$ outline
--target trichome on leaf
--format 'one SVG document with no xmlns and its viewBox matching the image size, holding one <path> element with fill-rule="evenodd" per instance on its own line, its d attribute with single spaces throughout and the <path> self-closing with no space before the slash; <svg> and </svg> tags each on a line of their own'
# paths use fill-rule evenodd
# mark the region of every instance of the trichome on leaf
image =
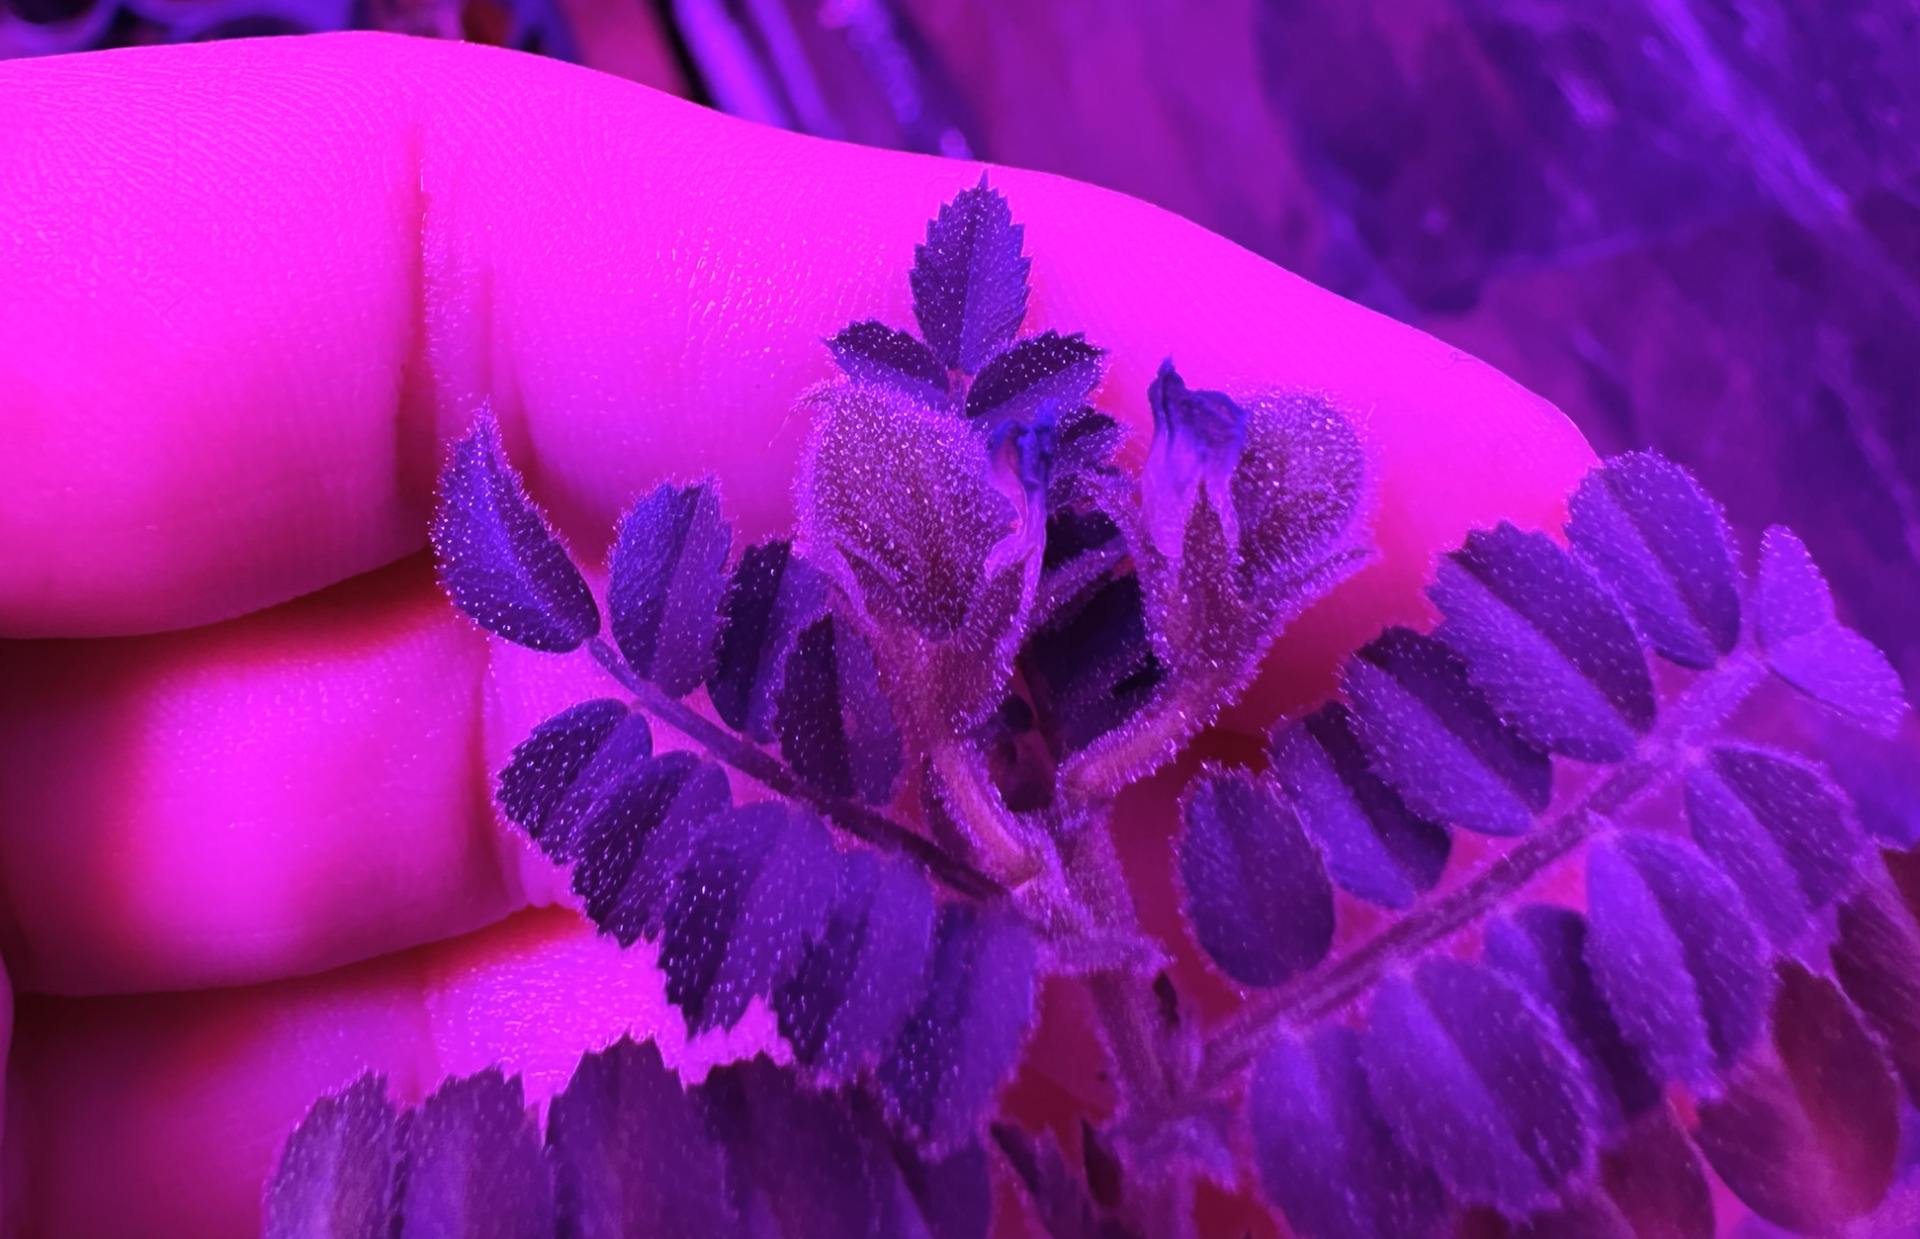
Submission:
<svg viewBox="0 0 1920 1239">
<path fill-rule="evenodd" d="M 1030 263 L 1006 200 L 983 181 L 942 208 L 913 257 L 914 331 L 858 321 L 826 341 L 842 375 L 801 397 L 809 425 L 791 537 L 740 546 L 713 480 L 658 485 L 619 522 L 603 607 L 531 500 L 484 415 L 448 460 L 433 532 L 449 597 L 496 637 L 559 654 L 584 648 L 612 684 L 536 727 L 499 775 L 501 813 L 570 876 L 584 914 L 623 947 L 649 943 L 689 1030 L 732 1026 L 757 1004 L 774 1013 L 784 1049 L 686 1089 L 652 1049 L 627 1042 L 587 1056 L 541 1125 L 497 1071 L 450 1082 L 409 1111 L 367 1079 L 317 1103 L 288 1143 L 264 1204 L 269 1235 L 456 1234 L 472 1218 L 514 1235 L 984 1236 L 990 1225 L 989 1148 L 1054 1237 L 1190 1234 L 1195 1180 L 1257 1184 L 1295 1234 L 1343 1239 L 1466 1232 L 1708 1235 L 1714 1225 L 1706 1166 L 1770 1223 L 1823 1233 L 1876 1210 L 1892 1184 L 1900 1119 L 1920 1096 L 1920 860 L 1872 849 L 1853 805 L 1813 756 L 1746 727 L 1769 710 L 1818 708 L 1884 735 L 1907 711 L 1887 660 L 1845 625 L 1803 545 L 1770 529 L 1751 577 L 1719 509 L 1682 468 L 1646 453 L 1605 461 L 1573 495 L 1563 537 L 1504 525 L 1474 532 L 1435 566 L 1436 630 L 1388 629 L 1346 662 L 1337 699 L 1279 727 L 1256 768 L 1201 767 L 1185 791 L 1174 859 L 1194 940 L 1219 972 L 1250 991 L 1239 1013 L 1209 1028 L 1193 1023 L 1113 864 L 1114 798 L 1167 763 L 1241 693 L 1284 624 L 1367 560 L 1368 459 L 1349 420 L 1317 395 L 1209 391 L 1164 362 L 1131 420 L 1152 425 L 1137 476 L 1116 464 L 1122 424 L 1096 408 L 1105 354 L 1079 334 L 1025 329 Z M 1110 1057 L 1118 1112 L 1083 1124 L 1078 1158 L 999 1111 L 1048 978 L 1088 987 Z M 1565 868 L 1585 876 L 1580 908 L 1537 901 L 1538 879 Z M 654 752 L 656 722 L 692 740 L 694 751 Z"/>
</svg>

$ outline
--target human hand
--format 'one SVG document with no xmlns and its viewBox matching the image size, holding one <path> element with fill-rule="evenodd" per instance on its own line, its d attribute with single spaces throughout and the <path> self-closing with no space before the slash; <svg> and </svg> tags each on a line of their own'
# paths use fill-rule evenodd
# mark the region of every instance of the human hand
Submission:
<svg viewBox="0 0 1920 1239">
<path fill-rule="evenodd" d="M 0 66 L 0 632 L 21 639 L 0 650 L 0 945 L 19 1000 L 7 1081 L 7 1233 L 218 1236 L 254 1232 L 260 1184 L 280 1142 L 312 1098 L 373 1066 L 406 1098 L 496 1060 L 550 1093 L 585 1049 L 673 1024 L 643 950 L 622 954 L 551 904 L 560 888 L 547 864 L 495 824 L 488 787 L 512 742 L 591 682 L 483 637 L 445 603 L 422 551 L 440 449 L 486 402 L 502 417 L 511 454 L 577 549 L 596 547 L 630 498 L 659 477 L 715 473 L 748 536 L 785 525 L 801 426 L 789 400 L 830 368 L 819 340 L 852 317 L 906 318 L 900 262 L 932 208 L 978 174 L 950 163 L 825 144 L 738 123 L 606 77 L 482 48 L 345 36 L 125 52 Z M 1552 521 L 1590 456 L 1574 431 L 1545 404 L 1449 348 L 1315 289 L 1217 238 L 1134 201 L 1047 177 L 996 170 L 1039 256 L 1033 318 L 1086 331 L 1112 353 L 1103 407 L 1138 426 L 1147 379 L 1165 354 L 1207 385 L 1317 387 L 1359 415 L 1378 471 L 1380 560 L 1293 627 L 1230 727 L 1250 734 L 1326 688 L 1336 659 L 1389 622 L 1421 618 L 1432 556 L 1475 524 Z M 1142 798 L 1127 838 L 1149 925 L 1173 933 L 1165 809 Z"/>
</svg>

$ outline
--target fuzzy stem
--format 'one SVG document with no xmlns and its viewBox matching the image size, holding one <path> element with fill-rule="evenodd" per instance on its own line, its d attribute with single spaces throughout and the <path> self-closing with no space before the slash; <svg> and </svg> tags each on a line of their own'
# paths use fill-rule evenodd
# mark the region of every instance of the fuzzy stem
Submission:
<svg viewBox="0 0 1920 1239">
<path fill-rule="evenodd" d="M 878 812 L 849 799 L 822 795 L 809 787 L 781 761 L 756 746 L 746 742 L 634 674 L 617 653 L 600 637 L 588 645 L 594 658 L 610 676 L 635 697 L 642 708 L 692 740 L 714 758 L 789 799 L 809 804 L 847 833 L 875 845 L 905 854 L 954 891 L 977 899 L 990 899 L 1007 893 L 998 882 L 952 856 L 921 835 Z"/>
<path fill-rule="evenodd" d="M 1167 1074 L 1156 1029 L 1160 1018 L 1157 1004 L 1149 988 L 1131 970 L 1113 969 L 1090 973 L 1086 981 L 1117 1069 L 1124 1108 L 1159 1107 L 1171 1100 L 1173 1086 Z M 1076 838 L 1067 863 L 1078 893 L 1099 925 L 1114 932 L 1138 933 L 1138 918 L 1132 895 L 1104 820 L 1088 824 Z"/>
<path fill-rule="evenodd" d="M 998 792 L 980 775 L 970 755 L 949 735 L 930 747 L 932 766 L 947 794 L 943 798 L 949 811 L 961 825 L 994 878 L 1016 889 L 1035 876 L 1043 869 L 1040 861 L 1008 827 L 1008 816 Z"/>
<path fill-rule="evenodd" d="M 1223 695 L 1219 684 L 1210 678 L 1182 680 L 1166 697 L 1153 703 L 1141 718 L 1116 730 L 1072 759 L 1060 773 L 1060 794 L 1073 803 L 1108 804 L 1126 787 L 1178 755 L 1180 749 L 1210 722 Z"/>
<path fill-rule="evenodd" d="M 1249 1004 L 1210 1036 L 1197 1086 L 1204 1092 L 1222 1088 L 1250 1064 L 1282 1027 L 1309 1024 L 1347 1006 L 1369 991 L 1385 972 L 1414 960 L 1487 915 L 1591 836 L 1607 819 L 1653 793 L 1681 772 L 1683 758 L 1698 738 L 1718 728 L 1763 681 L 1766 669 L 1752 651 L 1739 650 L 1714 671 L 1700 678 L 1666 715 L 1643 744 L 1641 755 L 1616 769 L 1589 792 L 1454 891 L 1419 908 L 1351 950 Z"/>
</svg>

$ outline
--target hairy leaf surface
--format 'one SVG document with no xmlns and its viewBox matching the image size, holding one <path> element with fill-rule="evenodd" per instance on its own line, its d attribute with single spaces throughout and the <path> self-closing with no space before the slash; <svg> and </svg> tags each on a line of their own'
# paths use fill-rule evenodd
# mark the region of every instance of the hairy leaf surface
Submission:
<svg viewBox="0 0 1920 1239">
<path fill-rule="evenodd" d="M 1047 406 L 1061 413 L 1083 406 L 1101 380 L 1103 352 L 1086 341 L 1083 335 L 1048 331 L 1017 342 L 987 362 L 967 391 L 966 414 L 976 419 L 993 421 L 1016 420 L 1030 421 Z"/>
<path fill-rule="evenodd" d="M 1404 628 L 1390 628 L 1346 663 L 1342 683 L 1374 771 L 1414 809 L 1432 821 L 1458 825 L 1487 835 L 1506 836 L 1526 833 L 1550 800 L 1551 768 L 1547 754 L 1506 726 L 1470 680 L 1464 662 L 1442 643 Z"/>
<path fill-rule="evenodd" d="M 630 715 L 625 703 L 605 698 L 580 703 L 538 725 L 513 751 L 510 761 L 499 777 L 498 800 L 508 819 L 520 827 L 556 862 L 572 859 L 571 826 L 626 767 L 651 755 L 651 730 L 643 717 Z M 595 760 L 619 734 L 616 753 L 596 766 Z"/>
<path fill-rule="evenodd" d="M 1890 851 L 1885 854 L 1887 874 L 1874 874 L 1859 893 L 1841 907 L 1832 955 L 1835 973 L 1847 994 L 1886 1047 L 1910 1097 L 1920 1105 L 1920 855 Z"/>
<path fill-rule="evenodd" d="M 1640 1050 L 1661 1080 L 1680 1080 L 1704 1096 L 1718 1093 L 1725 1074 L 1761 1033 L 1772 987 L 1762 941 L 1735 883 L 1686 840 L 1643 832 L 1625 832 L 1596 843 L 1588 858 L 1587 888 L 1590 923 L 1586 961 L 1627 1039 Z"/>
<path fill-rule="evenodd" d="M 778 802 L 759 802 L 713 817 L 694 839 L 688 859 L 677 871 L 663 916 L 660 965 L 667 978 L 667 997 L 684 1012 L 690 1032 L 734 1025 L 755 997 L 768 997 L 798 964 L 805 944 L 824 924 L 837 881 L 837 854 L 825 827 L 809 812 Z"/>
<path fill-rule="evenodd" d="M 290 1136 L 264 1192 L 262 1234 L 265 1239 L 390 1239 L 395 1215 L 396 1173 L 399 1157 L 399 1115 L 381 1077 L 368 1073 L 340 1092 L 318 1099 Z"/>
<path fill-rule="evenodd" d="M 1013 1070 L 1034 1016 L 1035 947 L 1028 930 L 1006 910 L 955 903 L 943 907 L 937 922 L 925 994 L 879 1064 L 876 1082 L 894 1117 L 909 1134 L 937 1151 L 954 1148 L 977 1134 L 996 1095 Z"/>
<path fill-rule="evenodd" d="M 1345 706 L 1335 701 L 1276 734 L 1272 750 L 1274 778 L 1286 792 L 1300 820 L 1325 857 L 1329 876 L 1350 894 L 1388 908 L 1406 908 L 1438 880 L 1450 851 L 1450 837 L 1445 828 L 1413 812 L 1399 795 L 1372 771 L 1353 729 L 1353 718 Z"/>
<path fill-rule="evenodd" d="M 1241 773 L 1214 769 L 1203 773 L 1184 801 L 1179 864 L 1187 911 L 1201 945 L 1221 971 L 1245 985 L 1274 987 L 1326 958 L 1334 932 L 1334 898 L 1328 876 L 1293 807 L 1271 783 Z"/>
<path fill-rule="evenodd" d="M 1653 453 L 1637 452 L 1614 457 L 1587 475 L 1571 500 L 1567 535 L 1576 552 L 1626 604 L 1651 647 L 1670 661 L 1691 668 L 1707 668 L 1733 649 L 1739 635 L 1741 610 L 1732 540 L 1721 510 L 1687 471 Z"/>
<path fill-rule="evenodd" d="M 707 683 L 715 711 L 729 727 L 762 743 L 774 739 L 778 691 L 784 675 L 786 658 L 799 631 L 825 611 L 829 583 L 818 571 L 794 554 L 790 540 L 776 538 L 749 547 L 730 575 L 722 605 L 723 628 L 714 670 Z"/>
<path fill-rule="evenodd" d="M 799 1061 L 834 1079 L 848 1079 L 870 1064 L 897 1035 L 925 989 L 936 909 L 926 876 L 902 860 L 857 851 L 843 858 L 834 902 L 821 935 L 809 945 L 793 975 L 778 991 L 775 1002 L 781 1028 Z"/>
<path fill-rule="evenodd" d="M 1637 1050 L 1625 1039 L 1597 985 L 1586 960 L 1588 927 L 1584 916 L 1568 908 L 1533 903 L 1490 925 L 1485 934 L 1485 961 L 1517 985 L 1551 1015 L 1588 1070 L 1605 1130 L 1613 1133 L 1660 1102 L 1663 1091 Z"/>
<path fill-rule="evenodd" d="M 442 583 L 456 605 L 483 628 L 519 645 L 550 652 L 569 652 L 600 631 L 600 614 L 587 584 L 560 541 L 526 494 L 521 478 L 504 458 L 497 422 L 484 414 L 454 449 L 438 481 L 439 500 L 431 531 Z"/>
<path fill-rule="evenodd" d="M 826 342 L 837 363 L 848 376 L 857 381 L 888 386 L 929 407 L 943 407 L 950 393 L 947 370 L 924 343 L 905 331 L 896 330 L 872 319 L 851 323 Z"/>
<path fill-rule="evenodd" d="M 1027 1201 L 1049 1239 L 1137 1239 L 1136 1234 L 1114 1219 L 1104 1216 L 1083 1181 L 1070 1167 L 1052 1138 L 1037 1138 L 1008 1123 L 994 1123 L 991 1128 L 993 1140 L 1025 1189 Z"/>
<path fill-rule="evenodd" d="M 1004 196 L 987 185 L 984 175 L 977 187 L 960 192 L 928 225 L 925 242 L 917 246 L 910 278 L 915 313 L 924 339 L 943 366 L 970 374 L 978 372 L 992 354 L 1011 341 L 1026 313 L 1030 260 L 1021 255 L 1023 227 L 1014 223 Z"/>
<path fill-rule="evenodd" d="M 638 1235 L 733 1236 L 739 1223 L 727 1186 L 725 1154 L 710 1132 L 694 1098 L 685 1093 L 677 1076 L 662 1064 L 656 1046 L 623 1039 L 606 1050 L 584 1056 L 565 1090 L 553 1100 L 548 1114 L 547 1145 L 554 1172 L 560 1233 L 574 1239 L 623 1239 Z"/>
<path fill-rule="evenodd" d="M 1400 1142 L 1428 1166 L 1463 1201 L 1488 1205 L 1516 1218 L 1550 1203 L 1562 1186 L 1587 1171 L 1594 1155 L 1593 1102 L 1584 1072 L 1558 1034 L 1514 988 L 1490 970 L 1451 959 L 1429 959 L 1410 977 L 1392 976 L 1378 985 L 1363 1037 L 1363 1065 L 1374 1096 Z"/>
<path fill-rule="evenodd" d="M 870 648 L 855 628 L 829 613 L 806 627 L 793 642 L 777 697 L 775 724 L 782 753 L 798 775 L 827 795 L 884 803 L 892 799 L 902 764 L 902 738 L 882 688 Z"/>
<path fill-rule="evenodd" d="M 1539 747 L 1584 761 L 1615 762 L 1629 756 L 1655 715 L 1652 685 L 1636 634 L 1608 594 L 1575 559 L 1542 534 L 1525 532 L 1503 521 L 1496 529 L 1470 532 L 1464 546 L 1442 558 L 1430 595 L 1445 617 L 1436 635 L 1464 658 L 1471 678 L 1508 722 Z"/>
<path fill-rule="evenodd" d="M 986 585 L 988 556 L 1014 525 L 1015 510 L 989 480 L 985 433 L 966 420 L 929 410 L 875 388 L 843 386 L 822 389 L 809 400 L 813 430 L 797 491 L 802 540 L 810 560 L 839 576 L 851 595 L 880 623 L 905 627 L 932 639 L 952 638 Z"/>
<path fill-rule="evenodd" d="M 1743 1067 L 1723 1098 L 1702 1106 L 1696 1139 L 1718 1176 L 1763 1218 L 1804 1233 L 1828 1233 L 1877 1207 L 1892 1182 L 1900 1139 L 1898 1091 L 1893 1072 L 1845 999 L 1830 982 L 1791 962 L 1782 964 L 1773 1013 L 1772 1052 Z"/>
<path fill-rule="evenodd" d="M 1749 907 L 1780 951 L 1789 951 L 1815 928 L 1815 916 L 1854 888 L 1866 841 L 1844 800 L 1819 769 L 1792 754 L 1746 746 L 1721 745 L 1712 750 L 1706 761 L 1689 771 L 1686 784 L 1686 810 L 1695 840 L 1740 886 Z"/>
<path fill-rule="evenodd" d="M 494 1068 L 444 1083 L 410 1116 L 402 1135 L 404 1171 L 399 1239 L 545 1239 L 555 1234 L 554 1189 L 537 1128 L 529 1115 L 518 1078 L 506 1079 Z"/>
<path fill-rule="evenodd" d="M 1358 435 L 1349 420 L 1321 398 L 1303 394 L 1256 396 L 1243 402 L 1247 417 L 1244 447 L 1230 481 L 1231 505 L 1238 528 L 1239 558 L 1248 577 L 1248 590 L 1256 598 L 1297 594 L 1300 582 L 1312 576 L 1327 560 L 1352 551 L 1366 499 L 1367 474 L 1365 454 Z"/>
<path fill-rule="evenodd" d="M 730 787 L 723 769 L 680 751 L 630 766 L 598 812 L 584 822 L 571 883 L 591 920 L 623 945 L 658 936 L 671 882 L 692 854 L 694 841 L 713 818 L 731 806 Z"/>
<path fill-rule="evenodd" d="M 1359 1036 L 1340 1024 L 1317 1028 L 1306 1041 L 1283 1036 L 1270 1047 L 1253 1069 L 1247 1103 L 1255 1161 L 1267 1196 L 1280 1206 L 1294 1232 L 1322 1239 L 1372 1239 L 1376 1236 L 1426 1234 L 1434 1227 L 1444 1207 L 1444 1194 L 1432 1174 L 1404 1151 L 1375 1105 L 1361 1065 Z"/>
<path fill-rule="evenodd" d="M 662 485 L 633 506 L 621 520 L 611 555 L 608 599 L 614 638 L 629 667 L 673 697 L 683 696 L 699 686 L 714 667 L 725 584 L 725 567 L 731 544 L 731 528 L 720 515 L 717 493 L 711 484 L 682 487 Z"/>
<path fill-rule="evenodd" d="M 1884 654 L 1868 640 L 1838 622 L 1828 586 L 1804 545 L 1791 531 L 1777 525 L 1764 532 L 1754 609 L 1757 634 L 1769 667 L 1781 678 L 1807 696 L 1881 736 L 1892 736 L 1908 710 L 1899 677 Z"/>
</svg>

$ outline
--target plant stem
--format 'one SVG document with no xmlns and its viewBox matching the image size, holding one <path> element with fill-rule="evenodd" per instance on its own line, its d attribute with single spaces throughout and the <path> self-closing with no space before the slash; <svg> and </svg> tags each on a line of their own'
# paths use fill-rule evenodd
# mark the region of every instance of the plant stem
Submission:
<svg viewBox="0 0 1920 1239">
<path fill-rule="evenodd" d="M 971 758 L 950 735 L 931 746 L 931 762 L 944 790 L 947 810 L 962 824 L 978 855 L 986 861 L 993 878 L 1017 888 L 1042 871 L 1041 861 L 1007 828 L 1007 813 L 998 792 L 980 777 Z"/>
<path fill-rule="evenodd" d="M 1008 893 L 1000 883 L 952 856 L 921 835 L 881 813 L 847 798 L 824 796 L 808 786 L 781 761 L 756 746 L 745 741 L 633 674 L 618 654 L 599 637 L 588 644 L 593 657 L 610 676 L 635 697 L 642 708 L 700 745 L 710 756 L 781 795 L 808 804 L 847 833 L 875 845 L 906 854 L 955 892 L 977 899 L 991 899 Z"/>
<path fill-rule="evenodd" d="M 1412 912 L 1349 951 L 1250 1003 L 1209 1037 L 1197 1085 L 1203 1091 L 1219 1090 L 1248 1066 L 1283 1027 L 1309 1024 L 1344 1008 L 1369 991 L 1385 972 L 1416 959 L 1491 912 L 1605 825 L 1609 814 L 1619 813 L 1666 784 L 1683 769 L 1680 761 L 1699 738 L 1718 728 L 1764 679 L 1765 669 L 1753 652 L 1741 649 L 1695 683 L 1643 742 L 1641 754 L 1598 782 L 1591 791 L 1458 888 Z"/>
<path fill-rule="evenodd" d="M 1086 981 L 1118 1074 L 1123 1102 L 1129 1106 L 1162 1105 L 1171 1100 L 1173 1090 L 1161 1052 L 1162 1039 L 1157 1031 L 1160 1017 L 1157 1001 L 1135 972 L 1121 968 L 1090 973 Z M 1106 818 L 1086 825 L 1075 839 L 1067 866 L 1079 895 L 1097 924 L 1112 932 L 1138 934 L 1138 919 L 1132 896 L 1114 848 Z"/>
</svg>

